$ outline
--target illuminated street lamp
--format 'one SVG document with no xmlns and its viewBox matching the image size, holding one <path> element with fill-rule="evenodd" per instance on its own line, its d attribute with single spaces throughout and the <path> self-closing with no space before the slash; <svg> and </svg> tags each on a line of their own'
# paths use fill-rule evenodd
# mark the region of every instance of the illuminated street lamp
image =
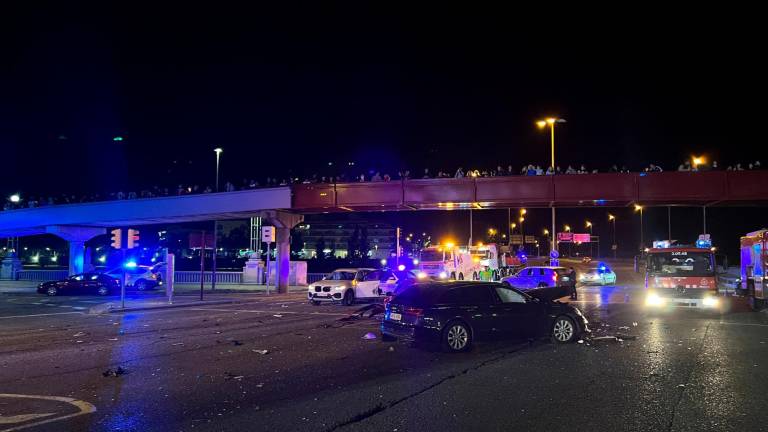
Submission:
<svg viewBox="0 0 768 432">
<path fill-rule="evenodd" d="M 212 266 L 211 289 L 215 290 L 216 281 L 217 253 L 218 227 L 218 221 L 214 219 L 213 236 Z M 216 154 L 216 171 L 215 188 L 215 192 L 219 192 L 219 176 L 220 156 L 224 149 L 218 147 L 213 150 Z"/>
<path fill-rule="evenodd" d="M 537 126 L 541 129 L 546 128 L 549 124 L 551 135 L 551 165 L 553 174 L 556 174 L 555 155 L 555 123 L 566 123 L 566 120 L 554 117 L 550 117 L 536 122 Z M 556 214 L 555 207 L 551 206 L 552 224 L 552 232 L 556 232 Z M 551 250 L 557 250 L 557 245 L 553 235 L 551 245 Z"/>
<path fill-rule="evenodd" d="M 614 257 L 615 260 L 616 258 L 617 251 L 616 238 L 616 218 L 613 214 L 608 214 L 608 218 L 611 223 L 612 221 L 613 229 L 613 241 L 612 246 Z"/>
<path fill-rule="evenodd" d="M 521 246 L 524 253 L 525 253 L 525 242 L 524 227 L 524 223 L 525 219 L 522 215 L 519 219 L 520 225 L 520 231 L 522 240 L 521 241 Z M 525 209 L 521 209 L 521 214 L 524 214 Z"/>
<path fill-rule="evenodd" d="M 700 157 L 693 156 L 692 158 L 692 162 L 693 168 L 697 170 L 699 165 L 706 163 L 706 160 L 704 156 L 698 156 Z"/>
<path fill-rule="evenodd" d="M 566 225 L 564 226 L 565 232 L 570 232 L 571 230 L 570 226 L 568 225 Z"/>
<path fill-rule="evenodd" d="M 20 195 L 18 194 L 14 194 L 9 197 L 9 201 L 12 203 L 19 203 L 21 199 Z"/>
<path fill-rule="evenodd" d="M 635 203 L 634 208 L 635 211 L 639 211 L 640 215 L 640 248 L 642 251 L 644 246 L 643 229 L 643 206 L 636 204 Z"/>
<path fill-rule="evenodd" d="M 586 227 L 589 228 L 590 234 L 590 256 L 594 255 L 593 254 L 592 239 L 593 229 L 593 225 L 588 219 L 585 223 Z"/>
</svg>

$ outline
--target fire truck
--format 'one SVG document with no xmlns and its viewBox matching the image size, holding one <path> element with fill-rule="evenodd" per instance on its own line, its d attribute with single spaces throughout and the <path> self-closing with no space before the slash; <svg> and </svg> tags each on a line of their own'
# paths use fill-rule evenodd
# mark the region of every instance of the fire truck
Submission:
<svg viewBox="0 0 768 432">
<path fill-rule="evenodd" d="M 645 284 L 647 291 L 645 306 L 656 308 L 671 306 L 717 309 L 721 307 L 721 300 L 718 295 L 715 255 L 713 250 L 708 243 L 705 247 L 682 246 L 655 247 L 646 250 L 646 265 Z"/>
<path fill-rule="evenodd" d="M 746 293 L 753 308 L 758 309 L 765 307 L 768 294 L 767 290 L 768 278 L 766 278 L 766 267 L 768 267 L 768 230 L 762 229 L 757 231 L 749 233 L 740 239 L 740 263 L 742 287 L 746 289 Z"/>
<path fill-rule="evenodd" d="M 423 249 L 420 256 L 418 266 L 420 271 L 430 277 L 443 279 L 468 280 L 479 280 L 480 272 L 487 266 L 493 272 L 495 280 L 499 267 L 499 258 L 497 246 L 493 244 L 464 247 L 460 247 L 449 244 L 444 246 L 433 246 Z"/>
</svg>

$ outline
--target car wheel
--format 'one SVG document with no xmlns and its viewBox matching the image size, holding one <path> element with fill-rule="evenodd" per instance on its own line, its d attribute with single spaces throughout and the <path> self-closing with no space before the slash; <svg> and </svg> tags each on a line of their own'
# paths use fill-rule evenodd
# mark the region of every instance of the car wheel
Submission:
<svg viewBox="0 0 768 432">
<path fill-rule="evenodd" d="M 458 278 L 458 280 L 464 280 L 464 276 L 463 273 L 459 273 Z"/>
<path fill-rule="evenodd" d="M 552 336 L 555 342 L 563 344 L 572 342 L 576 338 L 577 334 L 576 325 L 572 319 L 566 316 L 560 316 L 555 319 L 552 332 Z"/>
<path fill-rule="evenodd" d="M 146 290 L 148 286 L 147 282 L 146 281 L 142 279 L 143 280 L 138 280 L 134 285 L 137 290 L 142 291 Z"/>
<path fill-rule="evenodd" d="M 58 293 L 58 291 L 56 287 L 52 286 L 47 288 L 46 293 L 49 296 L 56 296 Z"/>
<path fill-rule="evenodd" d="M 468 350 L 471 346 L 472 340 L 471 332 L 468 326 L 464 322 L 458 321 L 451 322 L 444 328 L 442 340 L 444 349 L 450 352 L 460 352 Z"/>
<path fill-rule="evenodd" d="M 321 302 L 316 300 L 312 300 L 311 303 L 311 304 L 315 306 L 318 306 L 322 303 Z"/>
<path fill-rule="evenodd" d="M 354 304 L 354 291 L 351 289 L 349 289 L 345 292 L 342 303 L 346 306 L 350 306 Z"/>
<path fill-rule="evenodd" d="M 97 290 L 97 294 L 101 296 L 106 296 L 109 292 L 108 288 L 104 286 L 99 286 Z"/>
</svg>

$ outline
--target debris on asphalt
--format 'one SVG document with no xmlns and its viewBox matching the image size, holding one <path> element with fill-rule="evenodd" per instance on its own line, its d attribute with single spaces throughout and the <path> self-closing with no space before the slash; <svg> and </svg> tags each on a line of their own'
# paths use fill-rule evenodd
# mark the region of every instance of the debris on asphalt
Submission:
<svg viewBox="0 0 768 432">
<path fill-rule="evenodd" d="M 591 338 L 591 342 L 596 343 L 616 343 L 620 341 L 616 336 L 602 336 L 598 337 Z"/>
<path fill-rule="evenodd" d="M 637 338 L 637 336 L 635 335 L 621 334 L 616 334 L 616 337 L 625 340 L 636 340 Z"/>
<path fill-rule="evenodd" d="M 584 340 L 581 340 L 581 339 L 577 341 L 577 343 L 582 344 L 584 343 Z"/>
<path fill-rule="evenodd" d="M 227 380 L 241 380 L 245 377 L 242 375 L 237 375 L 233 374 L 230 372 L 225 372 L 224 375 Z"/>
<path fill-rule="evenodd" d="M 680 388 L 685 387 L 685 384 L 680 384 L 676 387 Z"/>
<path fill-rule="evenodd" d="M 370 340 L 376 339 L 378 337 L 373 333 L 371 332 L 367 332 L 363 337 L 363 339 Z"/>
<path fill-rule="evenodd" d="M 257 354 L 265 355 L 269 353 L 269 350 L 264 349 L 264 350 L 253 349 L 252 352 L 259 353 Z"/>
<path fill-rule="evenodd" d="M 284 315 L 278 314 L 274 314 L 273 317 L 282 318 L 283 316 Z"/>
<path fill-rule="evenodd" d="M 636 326 L 637 328 L 638 324 L 637 322 L 633 322 L 632 324 L 635 328 Z"/>
<path fill-rule="evenodd" d="M 284 308 L 288 308 L 289 306 L 285 304 L 282 304 L 281 307 Z"/>
<path fill-rule="evenodd" d="M 75 334 L 74 333 L 73 337 L 78 337 L 83 336 L 86 334 L 83 332 L 79 332 Z"/>
<path fill-rule="evenodd" d="M 621 326 L 617 328 L 620 330 L 629 330 L 629 327 L 627 326 Z"/>
<path fill-rule="evenodd" d="M 390 346 L 388 349 L 389 352 L 394 352 L 395 350 L 394 346 Z"/>
<path fill-rule="evenodd" d="M 237 340 L 231 340 L 233 341 L 229 341 L 235 346 L 239 346 L 243 345 L 243 343 Z"/>
<path fill-rule="evenodd" d="M 83 343 L 83 341 L 81 340 L 77 340 L 74 342 L 79 343 Z"/>
<path fill-rule="evenodd" d="M 116 341 L 119 339 L 117 338 L 110 338 L 107 340 L 112 341 Z"/>
<path fill-rule="evenodd" d="M 109 368 L 101 374 L 105 377 L 117 377 L 126 374 L 127 372 L 126 370 L 119 366 L 115 369 L 113 369 Z"/>
<path fill-rule="evenodd" d="M 178 342 L 176 343 L 171 344 L 174 346 L 184 345 L 184 342 Z"/>
</svg>

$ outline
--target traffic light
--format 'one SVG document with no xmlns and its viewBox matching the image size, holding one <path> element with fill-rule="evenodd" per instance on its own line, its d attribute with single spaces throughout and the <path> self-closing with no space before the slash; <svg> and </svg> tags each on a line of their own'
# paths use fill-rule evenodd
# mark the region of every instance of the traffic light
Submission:
<svg viewBox="0 0 768 432">
<path fill-rule="evenodd" d="M 115 249 L 121 249 L 122 245 L 122 230 L 120 229 L 115 229 L 111 231 L 111 247 Z"/>
<path fill-rule="evenodd" d="M 139 230 L 135 229 L 128 229 L 127 238 L 127 249 L 130 249 L 135 248 L 139 246 L 139 241 L 140 237 L 139 234 Z"/>
</svg>

